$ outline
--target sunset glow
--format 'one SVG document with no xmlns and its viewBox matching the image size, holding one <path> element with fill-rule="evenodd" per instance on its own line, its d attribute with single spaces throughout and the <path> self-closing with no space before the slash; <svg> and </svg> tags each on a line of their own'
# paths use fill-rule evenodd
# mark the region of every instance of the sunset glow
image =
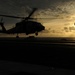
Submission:
<svg viewBox="0 0 75 75">
<path fill-rule="evenodd" d="M 62 0 L 58 0 L 48 1 L 44 0 L 42 4 L 41 5 L 41 1 L 39 0 L 36 2 L 34 0 L 30 1 L 26 0 L 26 2 L 25 1 L 21 2 L 20 0 L 18 1 L 14 1 L 10 0 L 9 2 L 9 0 L 4 4 L 3 3 L 5 2 L 1 1 L 1 2 L 3 5 L 0 5 L 0 9 L 1 13 L 0 14 L 5 14 L 10 15 L 8 14 L 12 15 L 19 16 L 25 17 L 23 16 L 27 17 L 31 11 L 32 10 L 31 7 L 36 7 L 39 9 L 31 16 L 38 19 L 33 19 L 36 21 L 41 23 L 45 26 L 46 30 L 47 31 L 40 32 L 38 36 L 39 37 L 43 37 L 41 36 L 46 37 L 44 36 L 49 37 L 64 37 L 62 36 L 67 37 L 65 36 L 70 37 L 71 35 L 71 37 L 73 36 L 74 38 L 75 34 L 75 24 L 74 26 L 75 20 L 75 1 L 73 0 L 69 1 L 71 0 L 64 0 L 66 1 Z M 8 30 L 9 29 L 14 26 L 15 26 L 16 23 L 21 21 L 20 19 L 16 19 L 6 18 L 4 17 L 5 26 Z M 22 35 L 27 36 L 23 34 L 21 35 L 20 33 L 20 36 L 24 36 Z M 33 2 L 35 2 L 34 6 L 33 3 Z M 28 4 L 26 6 L 25 2 L 26 3 Z M 5 36 L 4 33 L 3 36 Z M 16 5 L 17 2 L 17 7 Z M 39 7 L 38 5 L 39 3 Z M 1 35 L 2 37 L 2 34 Z"/>
</svg>

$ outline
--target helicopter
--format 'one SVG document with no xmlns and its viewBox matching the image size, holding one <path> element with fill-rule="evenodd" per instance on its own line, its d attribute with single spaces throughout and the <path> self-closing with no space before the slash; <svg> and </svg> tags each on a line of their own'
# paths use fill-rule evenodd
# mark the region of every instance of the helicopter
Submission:
<svg viewBox="0 0 75 75">
<path fill-rule="evenodd" d="M 30 34 L 35 33 L 36 36 L 39 34 L 37 33 L 43 30 L 45 30 L 45 28 L 41 23 L 36 21 L 32 21 L 32 19 L 35 19 L 30 17 L 34 14 L 33 13 L 37 10 L 37 8 L 33 8 L 32 12 L 27 16 L 29 17 L 20 17 L 7 15 L 0 15 L 1 16 L 5 17 L 18 18 L 23 19 L 21 21 L 16 23 L 15 25 L 16 26 L 8 30 L 6 30 L 5 26 L 4 28 L 4 24 L 1 19 L 0 25 L 2 28 L 2 30 L 0 30 L 0 33 L 13 34 L 17 34 L 16 38 L 17 37 L 19 37 L 18 34 L 21 33 L 25 33 L 26 35 Z"/>
</svg>

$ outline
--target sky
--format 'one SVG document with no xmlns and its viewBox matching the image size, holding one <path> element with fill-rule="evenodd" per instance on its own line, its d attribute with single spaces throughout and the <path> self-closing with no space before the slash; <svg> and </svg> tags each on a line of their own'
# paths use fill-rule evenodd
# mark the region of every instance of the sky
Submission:
<svg viewBox="0 0 75 75">
<path fill-rule="evenodd" d="M 75 0 L 1 0 L 0 3 L 0 14 L 8 15 L 17 16 L 24 17 L 29 16 L 27 15 L 31 12 L 32 8 L 38 8 L 38 10 L 31 16 L 35 18 L 35 17 L 38 18 L 43 18 L 41 19 L 37 19 L 37 22 L 39 22 L 43 24 L 45 26 L 46 30 L 42 32 L 40 32 L 38 36 L 41 37 L 75 37 L 75 28 L 74 24 L 75 20 Z M 9 29 L 15 26 L 16 23 L 20 21 L 20 19 L 11 18 L 3 17 L 3 20 L 5 24 L 4 27 L 5 25 L 6 29 Z M 4 34 L 1 33 L 0 36 L 10 36 L 10 35 Z M 22 36 L 26 36 L 27 35 L 21 34 L 18 35 Z M 1 15 L 0 18 L 2 18 Z M 11 35 L 11 36 L 15 36 L 13 35 Z M 0 28 L 1 30 L 1 26 Z"/>
</svg>

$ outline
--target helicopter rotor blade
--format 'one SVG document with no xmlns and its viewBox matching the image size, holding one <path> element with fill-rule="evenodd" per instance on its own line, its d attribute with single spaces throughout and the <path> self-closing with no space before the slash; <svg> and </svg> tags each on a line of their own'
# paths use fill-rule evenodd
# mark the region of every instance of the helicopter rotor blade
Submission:
<svg viewBox="0 0 75 75">
<path fill-rule="evenodd" d="M 37 8 L 33 8 L 33 10 L 29 15 L 27 18 L 29 19 L 33 13 L 37 10 Z"/>
<path fill-rule="evenodd" d="M 50 20 L 56 19 L 60 19 L 62 18 L 52 17 L 47 17 L 49 18 L 45 17 L 46 18 L 42 17 L 44 18 L 35 17 L 31 18 L 33 17 L 30 17 L 31 14 L 34 14 L 32 13 L 36 10 L 34 10 L 29 16 L 29 17 L 21 17 L 8 15 L 4 15 L 0 14 L 0 16 L 5 17 L 14 18 L 27 20 L 31 19 L 32 20 L 38 20 L 36 21 L 40 20 L 38 21 Z"/>
<path fill-rule="evenodd" d="M 0 16 L 5 17 L 16 18 L 23 19 L 27 19 L 25 18 L 30 19 L 38 19 L 36 18 L 24 17 L 13 16 L 9 15 L 0 15 Z"/>
<path fill-rule="evenodd" d="M 0 15 L 1 16 L 5 17 L 16 18 L 25 19 L 25 17 L 20 17 L 16 16 L 4 15 Z"/>
<path fill-rule="evenodd" d="M 5 17 L 16 18 L 25 19 L 27 17 L 21 17 L 8 15 L 0 15 L 1 16 Z M 28 19 L 56 19 L 54 18 L 32 18 L 28 17 Z"/>
</svg>

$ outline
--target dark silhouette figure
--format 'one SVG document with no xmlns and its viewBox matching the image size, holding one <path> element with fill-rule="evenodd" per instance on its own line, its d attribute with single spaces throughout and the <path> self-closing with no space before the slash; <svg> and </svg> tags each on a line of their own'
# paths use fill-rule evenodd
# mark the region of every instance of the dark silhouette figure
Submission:
<svg viewBox="0 0 75 75">
<path fill-rule="evenodd" d="M 0 33 L 15 34 L 16 32 L 18 38 L 18 34 L 21 33 L 25 33 L 26 35 L 35 33 L 36 36 L 39 34 L 37 33 L 43 30 L 45 30 L 45 27 L 40 23 L 36 21 L 33 21 L 34 18 L 30 18 L 32 15 L 37 9 L 35 7 L 30 14 L 29 13 L 28 17 L 24 18 L 26 17 L 20 17 L 14 16 L 4 15 L 0 15 L 1 16 L 15 18 L 21 18 L 23 20 L 21 21 L 17 23 L 16 23 L 15 27 L 12 28 L 8 30 L 5 29 L 7 28 L 5 28 L 3 23 L 0 23 L 0 24 L 2 28 L 2 30 L 0 30 Z"/>
</svg>

